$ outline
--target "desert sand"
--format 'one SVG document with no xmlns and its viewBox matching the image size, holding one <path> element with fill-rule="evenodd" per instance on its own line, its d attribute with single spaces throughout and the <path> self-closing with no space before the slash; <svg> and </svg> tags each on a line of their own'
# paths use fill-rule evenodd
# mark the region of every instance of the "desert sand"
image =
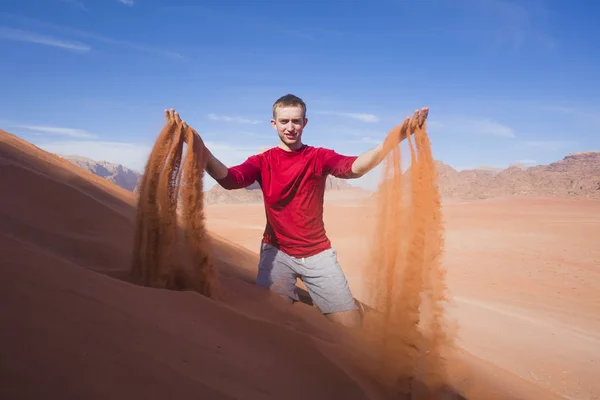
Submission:
<svg viewBox="0 0 600 400">
<path fill-rule="evenodd" d="M 258 260 L 257 249 L 265 223 L 262 204 L 207 206 L 207 223 L 225 297 L 217 302 L 193 292 L 178 292 L 138 286 L 128 282 L 136 200 L 134 194 L 6 133 L 0 132 L 0 245 L 5 275 L 1 285 L 0 397 L 5 398 L 187 398 L 344 398 L 391 398 L 372 373 L 368 355 L 358 339 L 330 323 L 309 304 L 290 305 L 253 285 Z M 450 398 L 487 399 L 594 399 L 600 395 L 600 270 L 600 201 L 513 198 L 444 203 L 445 252 L 443 257 L 452 302 L 447 314 L 459 336 L 459 352 L 450 359 Z M 326 226 L 356 298 L 368 304 L 368 287 L 364 278 L 369 266 L 369 238 L 372 234 L 373 208 L 368 199 L 340 201 L 339 194 L 325 205 Z"/>
<path fill-rule="evenodd" d="M 445 233 L 446 243 L 443 263 L 447 270 L 452 303 L 448 309 L 450 319 L 455 323 L 461 346 L 464 350 L 500 369 L 566 398 L 592 399 L 600 395 L 600 386 L 595 378 L 600 372 L 600 220 L 600 201 L 535 198 L 519 199 L 511 198 L 467 202 L 449 201 L 444 204 Z M 363 283 L 366 269 L 372 267 L 366 257 L 369 253 L 369 238 L 375 216 L 369 203 L 364 200 L 360 202 L 329 202 L 326 206 L 325 219 L 329 234 L 356 298 L 364 301 L 367 294 Z M 213 231 L 236 241 L 250 250 L 255 250 L 264 225 L 264 213 L 261 205 L 208 206 L 208 228 Z M 231 223 L 234 214 L 236 223 Z"/>
<path fill-rule="evenodd" d="M 446 244 L 443 263 L 448 272 L 448 283 L 452 303 L 448 308 L 449 319 L 455 324 L 463 351 L 497 367 L 494 374 L 504 371 L 565 398 L 592 399 L 600 395 L 600 385 L 595 377 L 600 373 L 600 239 L 600 201 L 537 198 L 517 199 L 511 198 L 476 201 L 447 201 L 443 206 Z M 372 234 L 373 207 L 367 200 L 326 203 L 325 223 L 355 296 L 362 302 L 368 294 L 364 284 L 365 269 L 372 267 L 366 257 L 369 253 L 368 237 Z M 237 237 L 236 241 L 250 250 L 257 248 L 258 238 L 264 223 L 264 213 L 260 205 L 208 206 L 208 229 L 227 237 Z M 231 223 L 231 215 L 235 215 L 236 226 Z"/>
</svg>

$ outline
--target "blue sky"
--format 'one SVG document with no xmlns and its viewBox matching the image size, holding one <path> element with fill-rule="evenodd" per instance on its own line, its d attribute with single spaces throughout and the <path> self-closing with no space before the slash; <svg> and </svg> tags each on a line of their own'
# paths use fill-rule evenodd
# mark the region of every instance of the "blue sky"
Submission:
<svg viewBox="0 0 600 400">
<path fill-rule="evenodd" d="M 0 75 L 3 79 L 0 100 L 0 127 L 50 151 L 104 159 L 142 170 L 149 150 L 164 122 L 163 109 L 173 107 L 199 132 L 214 153 L 228 165 L 234 165 L 264 147 L 276 145 L 278 137 L 269 124 L 272 102 L 282 94 L 293 93 L 307 101 L 309 122 L 303 137 L 306 144 L 330 147 L 343 154 L 359 154 L 378 144 L 390 129 L 419 107 L 430 106 L 429 129 L 435 157 L 458 169 L 483 165 L 505 167 L 512 163 L 546 164 L 560 159 L 570 152 L 600 150 L 600 53 L 598 49 L 600 3 L 593 1 L 536 0 L 367 0 L 273 1 L 229 0 L 214 1 L 147 0 L 3 0 L 0 10 Z M 377 169 L 357 183 L 372 189 L 380 177 Z"/>
</svg>

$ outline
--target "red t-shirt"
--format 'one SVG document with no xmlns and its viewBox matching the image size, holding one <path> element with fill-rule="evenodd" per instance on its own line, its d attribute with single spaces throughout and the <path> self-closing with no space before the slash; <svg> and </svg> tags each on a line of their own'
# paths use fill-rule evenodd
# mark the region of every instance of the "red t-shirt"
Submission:
<svg viewBox="0 0 600 400">
<path fill-rule="evenodd" d="M 307 257 L 331 248 L 331 244 L 326 234 L 323 219 L 323 207 L 326 178 L 328 174 L 341 178 L 350 178 L 352 165 L 357 156 L 347 156 L 341 155 L 332 150 L 304 145 L 300 149 L 293 151 L 286 151 L 276 146 L 260 154 L 251 156 L 242 164 L 229 168 L 227 176 L 217 182 L 226 189 L 237 189 L 246 187 L 257 181 L 263 192 L 267 223 L 263 236 L 263 241 L 276 247 L 293 257 Z"/>
</svg>

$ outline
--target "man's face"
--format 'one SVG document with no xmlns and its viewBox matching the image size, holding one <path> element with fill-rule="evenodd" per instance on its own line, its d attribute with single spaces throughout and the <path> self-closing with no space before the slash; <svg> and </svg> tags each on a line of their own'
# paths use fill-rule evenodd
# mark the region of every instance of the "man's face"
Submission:
<svg viewBox="0 0 600 400">
<path fill-rule="evenodd" d="M 282 143 L 292 150 L 299 148 L 302 144 L 301 139 L 303 128 L 307 125 L 307 120 L 304 116 L 302 107 L 298 106 L 292 107 L 280 107 L 276 109 L 275 115 L 275 119 L 271 120 L 271 123 L 273 127 L 277 132 Z"/>
</svg>

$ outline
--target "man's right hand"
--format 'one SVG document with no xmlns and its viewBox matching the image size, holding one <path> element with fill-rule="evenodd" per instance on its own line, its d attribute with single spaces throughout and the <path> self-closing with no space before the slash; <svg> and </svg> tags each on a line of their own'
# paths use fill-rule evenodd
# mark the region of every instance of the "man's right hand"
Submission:
<svg viewBox="0 0 600 400">
<path fill-rule="evenodd" d="M 185 129 L 189 128 L 186 122 L 182 120 L 178 112 L 177 112 L 172 108 L 168 110 L 165 109 L 165 116 L 168 123 L 173 123 Z M 206 147 L 202 139 L 198 133 L 194 129 L 190 127 L 199 140 L 202 147 L 206 149 Z M 184 141 L 187 142 L 187 137 L 184 136 Z"/>
<path fill-rule="evenodd" d="M 168 123 L 175 123 L 178 125 L 186 124 L 185 123 L 180 117 L 179 113 L 177 112 L 172 108 L 168 110 L 165 109 L 165 116 L 167 120 Z"/>
<path fill-rule="evenodd" d="M 206 146 L 199 134 L 194 129 L 190 127 L 199 140 L 202 147 L 207 155 L 207 163 L 205 168 L 207 172 L 212 178 L 216 180 L 224 178 L 228 172 L 228 168 L 215 157 Z M 168 110 L 165 109 L 165 116 L 168 123 L 173 123 L 186 129 L 189 127 L 186 122 L 182 120 L 178 112 L 177 112 L 172 108 Z M 184 141 L 188 139 L 184 137 Z"/>
</svg>

